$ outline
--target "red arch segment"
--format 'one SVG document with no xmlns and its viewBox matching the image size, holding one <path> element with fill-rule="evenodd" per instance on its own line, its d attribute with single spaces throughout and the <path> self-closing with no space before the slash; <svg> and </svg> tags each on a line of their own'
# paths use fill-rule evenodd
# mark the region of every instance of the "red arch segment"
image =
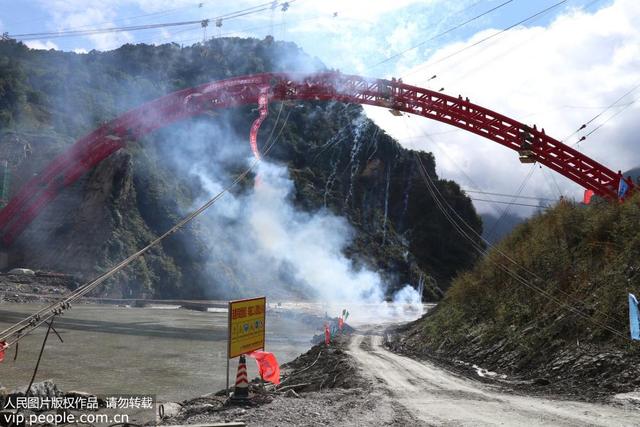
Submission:
<svg viewBox="0 0 640 427">
<path fill-rule="evenodd" d="M 371 79 L 337 73 L 324 73 L 309 75 L 298 75 L 279 73 L 266 73 L 222 80 L 175 92 L 147 103 L 122 115 L 80 139 L 66 151 L 58 156 L 41 172 L 24 185 L 0 213 L 0 231 L 3 243 L 8 246 L 39 213 L 65 187 L 70 185 L 100 162 L 132 140 L 176 121 L 214 109 L 257 103 L 261 92 L 266 86 L 270 88 L 269 98 L 273 101 L 302 100 L 330 100 L 379 106 L 422 116 L 461 128 L 520 152 L 525 151 L 528 158 L 539 162 L 603 197 L 615 200 L 619 177 L 608 168 L 545 134 L 543 130 L 533 129 L 522 123 L 465 100 L 393 80 Z"/>
</svg>

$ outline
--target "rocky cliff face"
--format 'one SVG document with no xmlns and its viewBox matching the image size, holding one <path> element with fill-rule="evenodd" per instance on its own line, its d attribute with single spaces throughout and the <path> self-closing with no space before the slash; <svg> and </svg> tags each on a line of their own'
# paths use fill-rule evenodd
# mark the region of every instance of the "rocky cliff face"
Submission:
<svg viewBox="0 0 640 427">
<path fill-rule="evenodd" d="M 384 276 L 390 294 L 406 283 L 417 284 L 421 277 L 432 276 L 443 289 L 456 272 L 469 266 L 475 260 L 470 247 L 455 237 L 455 232 L 436 209 L 418 175 L 413 152 L 405 150 L 365 117 L 361 108 L 337 103 L 309 103 L 299 105 L 271 106 L 271 114 L 261 129 L 259 144 L 264 144 L 272 131 L 280 135 L 267 161 L 285 168 L 294 185 L 288 199 L 297 211 L 315 215 L 319 212 L 346 217 L 354 231 L 343 251 L 353 262 L 353 268 L 368 268 Z M 250 154 L 247 141 L 250 125 L 257 113 L 250 108 L 239 108 L 211 117 L 196 118 L 161 130 L 114 154 L 53 201 L 10 250 L 11 265 L 66 272 L 87 280 L 113 265 L 175 224 L 180 218 L 211 193 L 212 182 L 224 183 L 237 174 Z M 100 123 L 142 102 L 176 89 L 225 77 L 272 70 L 310 68 L 314 62 L 292 45 L 253 40 L 219 39 L 202 46 L 125 46 L 113 52 L 78 55 L 71 53 L 32 51 L 10 41 L 0 43 L 0 55 L 17 63 L 18 77 L 30 92 L 5 109 L 5 124 L 0 137 L 0 156 L 8 159 L 12 176 L 11 193 L 43 167 L 48 159 Z M 305 297 L 310 291 L 286 266 L 256 268 L 239 255 L 245 249 L 238 237 L 239 219 L 214 212 L 215 221 L 204 219 L 171 237 L 111 282 L 103 292 L 114 296 L 209 297 L 241 296 L 266 287 L 275 296 Z M 471 204 L 454 182 L 436 181 L 451 204 L 460 208 L 466 220 L 479 230 L 482 226 Z M 232 190 L 231 201 L 242 207 L 255 183 L 253 177 Z M 431 154 L 420 153 L 430 175 L 435 178 L 435 160 Z M 425 299 L 439 298 L 439 291 L 427 285 Z M 48 80 L 56 73 L 57 85 Z"/>
</svg>

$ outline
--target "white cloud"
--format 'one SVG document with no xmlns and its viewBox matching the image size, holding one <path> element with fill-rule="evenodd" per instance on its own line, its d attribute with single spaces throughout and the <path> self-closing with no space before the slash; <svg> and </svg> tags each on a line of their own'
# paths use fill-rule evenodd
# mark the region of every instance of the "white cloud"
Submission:
<svg viewBox="0 0 640 427">
<path fill-rule="evenodd" d="M 425 63 L 405 73 L 405 82 L 434 89 L 445 88 L 445 92 L 455 96 L 460 94 L 483 106 L 530 124 L 536 124 L 558 139 L 564 138 L 640 81 L 640 3 L 636 0 L 616 0 L 613 4 L 592 14 L 573 10 L 557 18 L 547 27 L 519 28 L 437 64 L 435 62 L 498 31 L 485 29 L 465 42 L 448 45 L 438 50 Z M 383 110 L 367 107 L 367 113 L 379 124 L 400 140 L 428 133 L 448 132 L 432 136 L 436 143 L 425 138 L 409 139 L 402 143 L 406 146 L 435 152 L 439 174 L 456 180 L 466 187 L 472 187 L 467 175 L 482 189 L 510 193 L 515 192 L 531 168 L 518 162 L 516 153 L 497 144 L 465 132 L 450 132 L 451 127 L 415 117 L 395 118 Z M 640 164 L 640 156 L 635 135 L 640 134 L 640 123 L 637 119 L 638 105 L 634 105 L 591 136 L 581 145 L 585 153 L 614 170 L 631 168 Z M 549 191 L 556 185 L 549 181 L 549 174 L 536 169 L 524 193 L 558 197 Z M 582 188 L 554 172 L 556 181 L 568 196 L 580 198 Z M 481 211 L 491 210 L 487 204 L 477 204 Z M 627 102 L 640 97 L 639 90 L 628 98 Z M 593 122 L 586 131 L 596 127 L 600 119 Z M 435 81 L 426 81 L 433 74 L 439 75 Z M 614 113 L 615 109 L 604 115 L 603 119 Z"/>
<path fill-rule="evenodd" d="M 381 75 L 394 63 L 390 62 L 383 67 L 371 68 L 372 65 L 413 45 L 442 31 L 443 27 L 451 26 L 452 21 L 457 22 L 466 14 L 465 7 L 473 0 L 466 0 L 454 3 L 442 0 L 416 1 L 409 0 L 394 1 L 347 2 L 339 1 L 302 1 L 293 5 L 287 13 L 287 38 L 291 38 L 309 53 L 325 60 L 328 66 L 350 73 L 358 73 L 366 75 Z M 408 51 L 403 57 L 403 64 L 411 63 L 417 57 L 419 50 Z"/>
<path fill-rule="evenodd" d="M 253 26 L 266 28 L 241 33 L 249 36 L 262 37 L 268 33 L 269 22 L 273 22 L 276 38 L 293 39 L 313 55 L 323 58 L 330 58 L 331 65 L 351 72 L 366 71 L 365 64 L 375 58 L 383 58 L 396 52 L 395 47 L 408 46 L 418 38 L 448 24 L 448 18 L 459 18 L 458 13 L 474 0 L 462 0 L 454 5 L 444 0 L 352 1 L 347 2 L 335 0 L 322 1 L 302 0 L 292 4 L 286 13 L 276 8 L 273 14 L 266 10 L 224 24 L 224 33 Z M 236 2 L 202 1 L 204 7 L 198 8 L 200 2 L 191 0 L 117 0 L 106 2 L 95 0 L 38 0 L 52 16 L 50 30 L 60 30 L 74 28 L 100 28 L 117 25 L 178 20 L 191 20 L 214 16 L 256 6 L 256 1 L 242 0 Z M 155 31 L 126 34 L 105 34 L 85 37 L 91 43 L 83 47 L 102 50 L 115 48 L 123 43 L 136 41 L 149 42 L 163 42 L 174 38 L 183 31 L 173 28 L 159 32 Z M 419 13 L 420 21 L 406 23 Z M 384 40 L 386 34 L 390 34 L 390 46 Z"/>
<path fill-rule="evenodd" d="M 393 52 L 397 52 L 404 51 L 411 47 L 414 35 L 417 33 L 418 27 L 415 22 L 408 22 L 398 26 L 390 35 L 385 38 L 389 49 L 389 54 L 393 54 Z M 414 49 L 403 55 L 405 60 L 412 62 L 416 54 L 416 50 Z"/>
<path fill-rule="evenodd" d="M 202 10 L 208 10 L 218 7 L 223 3 L 228 3 L 218 0 L 119 0 L 120 4 L 129 6 L 134 5 L 146 12 L 151 12 L 174 11 L 181 9 L 199 9 L 199 4 L 202 3 Z M 243 2 L 237 1 L 239 2 L 229 2 L 230 6 L 235 8 L 236 4 L 238 9 L 245 7 Z M 247 2 L 248 6 L 255 6 L 255 3 Z"/>
<path fill-rule="evenodd" d="M 45 5 L 53 18 L 54 27 L 53 30 L 57 31 L 70 29 L 79 30 L 85 30 L 97 28 L 106 28 L 116 26 L 113 22 L 118 16 L 118 2 L 107 3 L 96 0 L 70 1 L 54 0 L 52 1 L 47 1 Z M 89 35 L 85 36 L 91 43 L 91 47 L 100 50 L 111 49 L 125 43 L 132 42 L 134 39 L 133 35 L 127 32 L 119 32 L 117 33 L 108 33 Z"/>
<path fill-rule="evenodd" d="M 58 46 L 54 43 L 48 40 L 44 41 L 36 40 L 29 40 L 31 41 L 26 41 L 25 43 L 30 49 L 43 50 L 58 49 Z"/>
</svg>

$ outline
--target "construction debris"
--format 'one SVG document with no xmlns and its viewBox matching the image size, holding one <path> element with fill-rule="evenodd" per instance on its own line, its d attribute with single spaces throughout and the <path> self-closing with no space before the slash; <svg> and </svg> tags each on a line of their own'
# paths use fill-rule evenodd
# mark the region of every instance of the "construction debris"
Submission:
<svg viewBox="0 0 640 427">
<path fill-rule="evenodd" d="M 338 335 L 332 338 L 331 346 L 327 347 L 324 343 L 316 345 L 307 352 L 290 362 L 282 365 L 282 382 L 276 390 L 282 392 L 293 390 L 298 393 L 303 392 L 318 391 L 329 388 L 343 388 L 347 389 L 362 386 L 363 382 L 359 378 L 356 363 L 344 352 L 350 337 L 343 335 Z"/>
<path fill-rule="evenodd" d="M 317 334 L 312 337 L 311 342 L 313 344 L 325 343 L 325 334 L 324 329 L 322 332 Z M 342 323 L 342 333 L 337 335 L 350 335 L 356 330 L 350 326 L 346 323 Z M 328 319 L 328 325 L 330 330 L 338 331 L 338 318 L 334 318 L 332 319 Z"/>
<path fill-rule="evenodd" d="M 257 378 L 249 383 L 249 399 L 241 406 L 226 405 L 226 389 L 213 395 L 182 402 L 179 415 L 159 420 L 161 425 L 198 424 L 216 422 L 244 422 L 248 425 L 276 425 L 282 427 L 341 425 L 418 425 L 417 421 L 408 414 L 405 408 L 394 406 L 387 397 L 374 387 L 368 376 L 362 376 L 356 366 L 356 361 L 346 352 L 351 336 L 338 335 L 333 338 L 329 347 L 322 344 L 314 346 L 306 353 L 281 367 L 282 380 L 279 386 L 269 384 L 263 387 Z"/>
</svg>

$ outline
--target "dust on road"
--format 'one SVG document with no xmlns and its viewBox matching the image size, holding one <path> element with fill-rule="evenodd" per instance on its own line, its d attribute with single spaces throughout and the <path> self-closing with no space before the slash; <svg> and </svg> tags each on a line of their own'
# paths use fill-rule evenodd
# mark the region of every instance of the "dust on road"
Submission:
<svg viewBox="0 0 640 427">
<path fill-rule="evenodd" d="M 544 426 L 640 426 L 640 411 L 636 409 L 628 410 L 614 406 L 528 397 L 512 394 L 499 388 L 458 376 L 427 362 L 418 361 L 392 353 L 382 346 L 382 337 L 378 335 L 354 335 L 348 351 L 358 362 L 364 374 L 372 376 L 380 388 L 387 389 L 391 398 L 403 406 L 416 418 L 428 425 L 475 425 Z"/>
</svg>

